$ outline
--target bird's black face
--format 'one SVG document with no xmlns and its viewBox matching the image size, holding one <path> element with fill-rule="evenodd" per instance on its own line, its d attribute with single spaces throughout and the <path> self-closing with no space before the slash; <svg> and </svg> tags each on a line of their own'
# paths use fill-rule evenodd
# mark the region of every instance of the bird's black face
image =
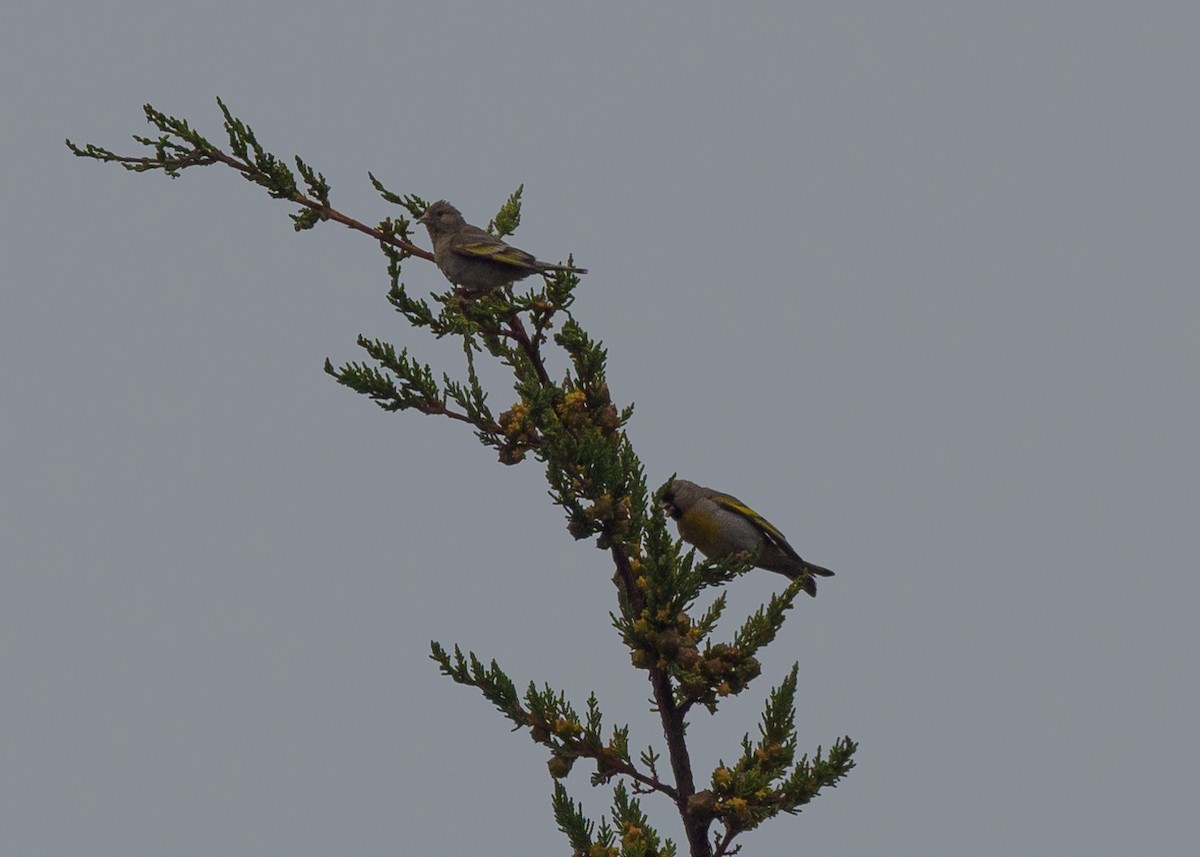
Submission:
<svg viewBox="0 0 1200 857">
<path fill-rule="evenodd" d="M 662 488 L 659 497 L 663 508 L 669 516 L 678 521 L 698 503 L 702 501 L 706 489 L 686 480 L 678 479 L 673 479 Z"/>
<path fill-rule="evenodd" d="M 675 505 L 675 496 L 673 488 L 668 488 L 661 497 L 660 504 L 666 514 L 674 520 L 679 520 L 682 515 L 682 511 Z"/>
</svg>

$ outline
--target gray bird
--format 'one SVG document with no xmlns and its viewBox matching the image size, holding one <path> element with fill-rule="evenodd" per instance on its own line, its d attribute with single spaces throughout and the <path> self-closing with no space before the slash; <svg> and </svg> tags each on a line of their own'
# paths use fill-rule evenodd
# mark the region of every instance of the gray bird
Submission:
<svg viewBox="0 0 1200 857">
<path fill-rule="evenodd" d="M 459 210 L 444 199 L 430 205 L 418 221 L 426 226 L 431 239 L 436 264 L 450 282 L 475 298 L 532 275 L 558 271 L 586 274 L 586 269 L 543 262 L 476 226 L 466 223 Z"/>
<path fill-rule="evenodd" d="M 803 560 L 774 525 L 736 498 L 685 480 L 675 479 L 666 485 L 661 495 L 661 503 L 666 512 L 676 523 L 681 538 L 693 545 L 707 557 L 717 559 L 744 552 L 760 550 L 755 566 L 783 574 L 791 579 L 804 578 L 803 589 L 812 596 L 816 596 L 816 585 L 813 576 L 833 576 L 834 572 Z"/>
</svg>

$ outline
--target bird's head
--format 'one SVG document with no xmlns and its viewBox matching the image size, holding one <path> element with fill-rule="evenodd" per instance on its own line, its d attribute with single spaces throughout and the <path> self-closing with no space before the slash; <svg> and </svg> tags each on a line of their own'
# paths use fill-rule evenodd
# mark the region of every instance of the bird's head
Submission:
<svg viewBox="0 0 1200 857">
<path fill-rule="evenodd" d="M 677 520 L 703 497 L 703 489 L 694 483 L 686 480 L 673 479 L 660 489 L 659 497 L 661 506 L 670 518 Z"/>
<path fill-rule="evenodd" d="M 440 200 L 428 206 L 425 212 L 417 221 L 425 225 L 431 236 L 457 231 L 465 222 L 459 210 L 445 200 Z"/>
</svg>

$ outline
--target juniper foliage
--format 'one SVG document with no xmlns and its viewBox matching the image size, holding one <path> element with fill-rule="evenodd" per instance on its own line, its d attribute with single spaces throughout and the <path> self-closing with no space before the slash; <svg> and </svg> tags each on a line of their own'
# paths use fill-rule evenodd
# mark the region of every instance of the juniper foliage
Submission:
<svg viewBox="0 0 1200 857">
<path fill-rule="evenodd" d="M 675 804 L 691 857 L 723 857 L 741 850 L 735 837 L 782 813 L 797 813 L 825 788 L 834 787 L 853 767 L 857 744 L 846 736 L 797 758 L 796 700 L 799 664 L 768 694 L 755 741 L 747 734 L 733 763 L 721 763 L 699 784 L 689 756 L 686 718 L 697 706 L 714 715 L 723 699 L 743 693 L 762 671 L 757 654 L 774 640 L 801 589 L 795 581 L 744 621 L 728 641 L 716 636 L 727 601 L 720 591 L 705 607 L 700 602 L 710 589 L 720 589 L 749 569 L 753 557 L 699 563 L 668 531 L 625 430 L 634 408 L 614 403 L 606 378 L 607 350 L 588 334 L 571 312 L 578 276 L 556 271 L 525 291 L 500 291 L 470 302 L 447 290 L 428 299 L 411 296 L 400 276 L 408 259 L 432 260 L 432 254 L 413 241 L 413 224 L 429 204 L 423 197 L 393 192 L 371 173 L 369 181 L 394 213 L 371 225 L 333 208 L 328 180 L 297 156 L 293 167 L 261 146 L 254 131 L 217 99 L 224 123 L 224 147 L 216 145 L 186 122 L 145 105 L 145 116 L 157 134 L 133 138 L 148 151 L 127 156 L 93 145 L 65 144 L 77 156 L 177 178 L 185 169 L 223 164 L 294 208 L 290 216 L 298 232 L 332 221 L 374 238 L 386 261 L 389 304 L 410 325 L 435 337 L 457 337 L 465 355 L 459 376 L 439 371 L 380 338 L 358 337 L 363 359 L 324 367 L 332 379 L 390 411 L 411 411 L 463 423 L 508 466 L 534 459 L 543 467 L 553 502 L 562 507 L 569 534 L 607 552 L 615 568 L 616 606 L 609 618 L 629 652 L 630 664 L 647 675 L 666 747 L 630 751 L 627 725 L 604 728 L 600 704 L 593 694 L 579 707 L 550 685 L 529 683 L 523 692 L 497 663 L 432 642 L 430 656 L 451 680 L 473 687 L 519 729 L 549 752 L 553 817 L 578 857 L 671 857 L 679 848 L 655 829 L 641 808 L 640 797 L 657 794 Z M 563 784 L 581 758 L 591 764 L 590 784 L 611 787 L 611 809 L 597 821 L 588 817 Z M 497 416 L 475 369 L 479 359 L 496 360 L 512 372 L 511 403 Z M 489 226 L 499 237 L 511 234 L 520 224 L 522 188 L 518 188 L 501 206 Z M 552 380 L 546 364 L 552 350 L 569 366 L 560 380 Z"/>
</svg>

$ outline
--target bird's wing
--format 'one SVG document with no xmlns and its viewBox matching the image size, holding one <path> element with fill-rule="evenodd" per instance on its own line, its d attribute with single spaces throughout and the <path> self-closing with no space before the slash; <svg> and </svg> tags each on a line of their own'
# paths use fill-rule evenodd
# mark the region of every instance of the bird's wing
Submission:
<svg viewBox="0 0 1200 857">
<path fill-rule="evenodd" d="M 522 268 L 534 267 L 535 257 L 492 236 L 483 235 L 476 237 L 472 237 L 455 244 L 452 248 L 455 252 L 467 257 L 478 259 L 485 259 Z"/>
<path fill-rule="evenodd" d="M 776 527 L 754 510 L 733 496 L 719 493 L 714 493 L 710 499 L 720 507 L 746 518 L 766 537 L 768 541 L 780 548 L 790 557 L 799 560 L 799 555 L 791 546 L 783 535 Z"/>
</svg>

